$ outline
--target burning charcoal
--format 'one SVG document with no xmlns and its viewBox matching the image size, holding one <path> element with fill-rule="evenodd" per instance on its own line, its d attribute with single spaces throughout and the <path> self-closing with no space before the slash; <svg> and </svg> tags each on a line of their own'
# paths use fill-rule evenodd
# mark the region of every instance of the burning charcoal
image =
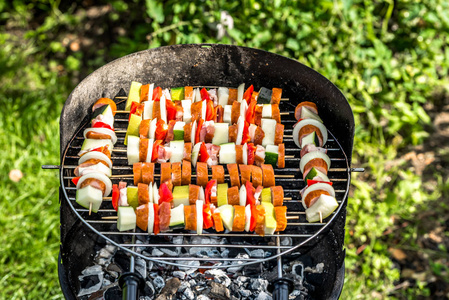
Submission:
<svg viewBox="0 0 449 300">
<path fill-rule="evenodd" d="M 121 269 L 114 263 L 112 263 L 107 266 L 106 270 L 110 276 L 111 275 L 113 278 L 117 278 L 119 277 L 119 273 L 121 273 Z"/>
<path fill-rule="evenodd" d="M 211 287 L 210 296 L 214 299 L 218 299 L 227 300 L 231 298 L 230 291 L 227 287 L 221 284 L 211 281 L 210 283 Z"/>
<path fill-rule="evenodd" d="M 293 241 L 292 242 L 292 238 L 290 237 L 281 237 L 281 245 L 284 246 L 291 246 Z"/>
<path fill-rule="evenodd" d="M 108 289 L 104 292 L 103 296 L 105 300 L 110 300 L 121 299 L 122 297 L 122 292 L 121 288 L 117 285 Z"/>
<path fill-rule="evenodd" d="M 186 277 L 186 273 L 182 271 L 174 271 L 173 274 L 173 276 L 182 280 Z"/>
<path fill-rule="evenodd" d="M 272 300 L 272 297 L 265 292 L 263 291 L 261 291 L 258 295 L 256 299 L 257 300 Z"/>
<path fill-rule="evenodd" d="M 160 276 L 156 276 L 153 281 L 153 284 L 155 288 L 158 292 L 164 288 L 165 284 L 165 283 L 164 279 Z"/>
<path fill-rule="evenodd" d="M 246 275 L 257 275 L 261 274 L 263 267 L 262 269 L 262 264 L 254 263 L 256 264 L 251 264 L 244 267 L 242 272 Z"/>
<path fill-rule="evenodd" d="M 223 285 L 227 287 L 231 284 L 231 281 L 224 271 L 220 269 L 210 269 L 205 272 L 206 274 L 213 275 L 214 277 L 214 281 Z"/>
<path fill-rule="evenodd" d="M 191 244 L 218 244 L 219 240 L 218 239 L 214 237 L 210 237 L 194 236 L 191 240 Z"/>
<path fill-rule="evenodd" d="M 178 288 L 178 292 L 183 293 L 185 289 L 190 288 L 191 285 L 190 284 L 188 281 L 182 281 L 180 287 Z M 196 282 L 195 283 L 196 285 Z"/>
<path fill-rule="evenodd" d="M 238 276 L 235 281 L 236 284 L 241 287 L 246 285 L 247 281 L 248 283 L 249 278 L 245 276 Z"/>
<path fill-rule="evenodd" d="M 221 257 L 224 258 L 228 258 L 229 256 L 229 250 L 227 248 L 223 248 L 225 249 L 221 250 Z"/>
<path fill-rule="evenodd" d="M 179 247 L 175 247 L 177 248 L 172 249 L 174 248 L 161 248 L 160 251 L 161 251 L 169 256 L 178 256 L 180 254 L 181 250 L 181 248 Z"/>
<path fill-rule="evenodd" d="M 127 253 L 123 250 L 118 250 L 115 255 L 113 259 L 114 263 L 120 268 L 122 272 L 128 272 L 130 268 L 130 258 Z"/>
<path fill-rule="evenodd" d="M 207 247 L 191 247 L 189 250 L 190 255 L 198 257 L 220 257 L 220 253 L 216 250 L 212 251 L 211 248 Z"/>
<path fill-rule="evenodd" d="M 160 250 L 156 248 L 155 247 L 152 251 L 152 256 L 156 256 L 159 257 L 165 255 L 163 254 L 165 253 Z"/>
<path fill-rule="evenodd" d="M 103 281 L 103 272 L 101 266 L 97 265 L 89 267 L 82 271 L 82 275 L 78 276 L 78 277 L 80 284 L 80 290 L 78 294 L 79 297 L 86 295 L 92 294 L 92 293 L 97 291 L 101 288 Z"/>
<path fill-rule="evenodd" d="M 257 290 L 259 291 L 266 290 L 268 285 L 268 281 L 260 278 L 252 278 L 250 281 L 250 286 L 252 290 Z"/>
<path fill-rule="evenodd" d="M 193 300 L 195 298 L 195 294 L 193 292 L 190 288 L 186 288 L 184 291 L 184 294 L 183 295 L 187 298 L 185 299 Z"/>
<path fill-rule="evenodd" d="M 155 289 L 153 285 L 150 281 L 146 281 L 144 289 L 144 294 L 152 299 L 155 294 Z"/>
<path fill-rule="evenodd" d="M 143 258 L 137 257 L 136 256 L 135 263 L 135 270 L 141 274 L 143 278 L 146 278 L 147 276 L 147 267 L 146 262 Z"/>
<path fill-rule="evenodd" d="M 112 284 L 113 283 L 109 280 L 105 278 L 103 280 L 102 287 L 100 288 L 104 288 Z"/>
<path fill-rule="evenodd" d="M 245 298 L 245 299 L 249 297 L 252 293 L 250 290 L 244 289 L 243 290 L 239 290 L 240 295 L 244 298 Z"/>
<path fill-rule="evenodd" d="M 200 265 L 200 262 L 198 261 L 177 261 L 177 263 L 185 265 L 192 266 L 192 268 L 184 267 L 179 267 L 180 270 L 185 271 L 187 275 L 191 274 L 197 270 Z"/>
<path fill-rule="evenodd" d="M 257 249 L 250 252 L 250 257 L 257 258 L 263 258 L 265 257 L 265 253 L 264 250 L 260 249 Z"/>
<path fill-rule="evenodd" d="M 173 244 L 174 244 L 178 245 L 183 244 L 184 240 L 184 237 L 182 236 L 174 236 L 172 240 Z"/>
</svg>

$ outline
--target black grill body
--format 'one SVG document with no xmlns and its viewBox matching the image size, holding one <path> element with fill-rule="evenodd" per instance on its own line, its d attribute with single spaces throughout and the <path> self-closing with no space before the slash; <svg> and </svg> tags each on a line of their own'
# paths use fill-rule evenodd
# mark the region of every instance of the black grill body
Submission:
<svg viewBox="0 0 449 300">
<path fill-rule="evenodd" d="M 300 101 L 314 101 L 317 105 L 320 116 L 324 121 L 329 131 L 333 133 L 347 157 L 348 174 L 351 162 L 354 134 L 354 120 L 351 108 L 344 96 L 335 85 L 317 72 L 296 61 L 261 50 L 227 45 L 176 45 L 138 52 L 116 60 L 100 68 L 83 80 L 73 91 L 68 98 L 63 108 L 60 120 L 60 140 L 61 166 L 64 159 L 65 149 L 79 126 L 88 121 L 88 113 L 96 99 L 103 97 L 114 98 L 122 87 L 127 94 L 131 80 L 147 83 L 152 82 L 161 87 L 194 86 L 225 86 L 236 87 L 241 83 L 252 84 L 256 87 L 278 87 L 283 89 L 283 97 L 288 98 L 293 109 Z M 284 259 L 299 259 L 313 265 L 323 261 L 328 267 L 322 275 L 307 279 L 315 288 L 311 293 L 314 299 L 338 299 L 342 288 L 344 277 L 344 240 L 346 212 L 346 201 L 342 202 L 340 212 L 326 228 L 305 246 L 288 255 Z M 75 299 L 79 288 L 78 277 L 83 269 L 92 264 L 95 253 L 105 244 L 104 239 L 87 228 L 74 213 L 66 202 L 62 191 L 60 191 L 61 246 L 59 272 L 61 287 L 67 299 Z"/>
</svg>

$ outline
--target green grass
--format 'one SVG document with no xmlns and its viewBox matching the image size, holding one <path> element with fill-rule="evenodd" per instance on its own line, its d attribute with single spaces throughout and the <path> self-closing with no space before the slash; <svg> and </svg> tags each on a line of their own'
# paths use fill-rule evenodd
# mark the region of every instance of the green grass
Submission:
<svg viewBox="0 0 449 300">
<path fill-rule="evenodd" d="M 63 80 L 58 79 L 56 74 L 51 74 L 37 61 L 29 61 L 20 48 L 11 43 L 9 48 L 0 51 L 0 64 L 4 66 L 0 79 L 0 155 L 0 189 L 2 193 L 0 200 L 0 227 L 2 231 L 0 240 L 0 299 L 61 299 L 57 273 L 57 257 L 59 249 L 59 214 L 58 191 L 59 181 L 57 172 L 40 169 L 42 164 L 59 164 L 59 131 L 58 119 L 66 91 L 60 87 L 66 85 Z M 24 176 L 19 182 L 10 181 L 8 173 L 13 169 L 21 170 Z M 12 74 L 21 75 L 12 77 Z"/>
<path fill-rule="evenodd" d="M 0 223 L 2 231 L 0 242 L 0 299 L 45 299 L 60 298 L 56 267 L 59 244 L 58 175 L 55 171 L 41 170 L 41 164 L 59 164 L 59 144 L 58 121 L 62 104 L 75 84 L 91 71 L 117 57 L 148 48 L 179 43 L 226 43 L 259 48 L 297 59 L 320 72 L 336 84 L 348 99 L 355 114 L 356 130 L 353 165 L 366 167 L 366 174 L 356 174 L 353 179 L 353 192 L 349 200 L 345 246 L 347 250 L 345 282 L 342 299 L 373 299 L 386 298 L 409 299 L 430 296 L 426 282 L 419 282 L 407 288 L 395 290 L 400 274 L 387 249 L 399 238 L 399 245 L 420 252 L 417 237 L 424 232 L 418 214 L 431 208 L 444 212 L 448 208 L 439 206 L 448 196 L 449 185 L 446 175 L 435 173 L 430 179 L 438 183 L 437 188 L 429 188 L 427 180 L 415 173 L 408 163 L 398 159 L 414 145 L 422 145 L 426 140 L 431 120 L 424 107 L 441 107 L 449 93 L 449 19 L 447 15 L 449 0 L 398 1 L 330 0 L 308 1 L 265 1 L 245 0 L 241 2 L 204 0 L 184 1 L 167 0 L 163 6 L 159 1 L 116 1 L 102 1 L 110 4 L 111 10 L 105 14 L 90 18 L 78 0 L 71 7 L 57 1 L 0 3 L 0 191 Z M 449 266 L 439 259 L 448 252 L 441 247 L 430 254 L 429 269 L 436 277 L 444 277 Z M 226 10 L 234 19 L 234 26 L 222 40 L 217 40 L 214 27 L 220 20 L 220 10 Z M 70 51 L 69 36 L 107 42 L 82 47 L 80 51 Z M 20 169 L 25 177 L 17 184 L 8 179 L 10 169 Z M 447 158 L 447 147 L 438 150 L 437 155 Z M 391 228 L 396 229 L 394 238 L 383 234 Z M 411 226 L 401 229 L 399 225 L 407 221 Z M 443 222 L 445 218 L 438 216 L 436 220 Z"/>
</svg>

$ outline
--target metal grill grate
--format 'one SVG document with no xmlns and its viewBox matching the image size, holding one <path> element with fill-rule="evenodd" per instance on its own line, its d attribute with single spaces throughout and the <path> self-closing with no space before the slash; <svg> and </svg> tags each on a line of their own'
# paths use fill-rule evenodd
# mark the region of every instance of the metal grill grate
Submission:
<svg viewBox="0 0 449 300">
<path fill-rule="evenodd" d="M 133 232 L 119 232 L 116 228 L 116 220 L 106 220 L 102 218 L 116 215 L 109 196 L 105 198 L 97 214 L 89 215 L 88 210 L 75 203 L 76 187 L 71 181 L 74 176 L 73 172 L 77 165 L 79 157 L 76 153 L 80 151 L 83 140 L 83 130 L 90 126 L 90 120 L 83 123 L 69 142 L 64 154 L 60 171 L 61 185 L 66 200 L 77 216 L 92 230 L 110 242 L 132 254 L 154 262 L 181 267 L 189 267 L 186 261 L 200 261 L 203 268 L 232 267 L 232 262 L 238 262 L 238 267 L 271 260 L 290 253 L 304 246 L 326 229 L 341 211 L 342 205 L 347 198 L 350 181 L 350 171 L 347 158 L 340 144 L 331 133 L 325 147 L 331 160 L 331 167 L 328 173 L 329 179 L 333 182 L 339 207 L 332 215 L 321 223 L 307 223 L 299 192 L 305 185 L 299 167 L 300 151 L 293 142 L 292 135 L 292 126 L 296 121 L 294 117 L 295 105 L 287 99 L 282 99 L 280 106 L 282 114 L 282 122 L 285 126 L 284 137 L 286 160 L 284 169 L 275 169 L 275 175 L 281 175 L 276 180 L 276 185 L 282 185 L 284 189 L 284 203 L 287 207 L 287 216 L 297 218 L 288 220 L 288 224 L 285 232 L 263 237 L 253 234 L 233 232 L 229 233 L 217 233 L 212 230 L 203 230 L 202 238 L 211 238 L 208 243 L 197 243 L 193 240 L 199 235 L 182 230 L 151 235 L 138 229 Z M 132 166 L 127 165 L 126 148 L 123 143 L 128 122 L 128 114 L 118 111 L 115 117 L 115 125 L 118 140 L 112 153 L 113 166 L 112 171 L 113 177 L 112 182 L 117 183 L 121 180 L 133 184 L 133 178 L 125 175 L 132 175 Z M 229 249 L 231 254 L 227 257 L 200 257 L 189 254 L 188 249 L 206 247 L 213 249 Z M 232 249 L 262 249 L 271 254 L 264 258 L 252 258 L 232 257 Z M 161 248 L 170 249 L 179 254 L 172 255 L 165 253 L 163 257 L 153 256 L 150 251 L 155 248 Z M 125 96 L 116 96 L 114 100 L 117 104 L 118 109 L 124 109 Z M 160 173 L 160 166 L 155 164 L 155 179 Z M 135 251 L 137 247 L 148 251 Z M 181 243 L 174 242 L 177 236 Z M 122 90 L 118 95 L 124 95 Z M 229 183 L 229 178 L 224 179 Z"/>
</svg>

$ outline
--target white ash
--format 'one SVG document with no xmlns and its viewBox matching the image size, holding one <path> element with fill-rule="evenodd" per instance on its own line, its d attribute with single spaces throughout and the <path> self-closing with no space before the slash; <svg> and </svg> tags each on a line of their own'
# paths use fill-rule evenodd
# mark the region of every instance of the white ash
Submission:
<svg viewBox="0 0 449 300">
<path fill-rule="evenodd" d="M 272 297 L 265 292 L 263 291 L 261 291 L 258 295 L 256 299 L 257 300 L 272 300 Z"/>
<path fill-rule="evenodd" d="M 178 278 L 182 280 L 186 277 L 186 273 L 182 271 L 174 271 L 173 274 L 173 276 Z"/>
<path fill-rule="evenodd" d="M 143 258 L 137 257 L 136 256 L 135 263 L 135 270 L 141 274 L 143 278 L 146 278 L 147 276 L 147 266 L 146 262 Z"/>
<path fill-rule="evenodd" d="M 261 249 L 255 249 L 257 250 L 250 251 L 250 257 L 257 258 L 264 258 L 265 256 L 265 251 Z"/>
<path fill-rule="evenodd" d="M 187 299 L 191 300 L 195 299 L 195 295 L 191 289 L 190 288 L 186 288 L 184 291 L 184 293 L 183 293 L 186 298 Z"/>
<path fill-rule="evenodd" d="M 165 279 L 160 276 L 156 276 L 153 281 L 153 284 L 157 292 L 160 292 L 165 285 Z"/>
<path fill-rule="evenodd" d="M 303 270 L 306 272 L 313 273 L 322 273 L 324 269 L 324 263 L 318 263 L 315 268 L 307 267 Z"/>
<path fill-rule="evenodd" d="M 181 248 L 180 247 L 176 247 L 175 249 L 164 248 L 160 248 L 160 252 L 161 251 L 165 254 L 169 256 L 178 256 L 180 254 L 181 250 Z"/>
</svg>

